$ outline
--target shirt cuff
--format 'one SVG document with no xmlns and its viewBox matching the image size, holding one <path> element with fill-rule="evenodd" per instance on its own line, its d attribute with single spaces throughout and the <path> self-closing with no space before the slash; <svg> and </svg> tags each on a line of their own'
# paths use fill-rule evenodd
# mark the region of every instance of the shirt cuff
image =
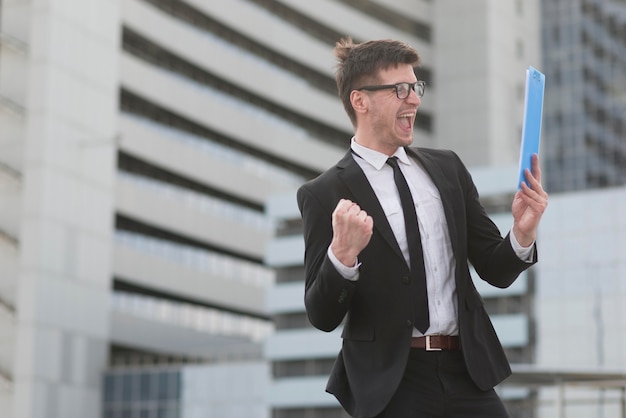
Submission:
<svg viewBox="0 0 626 418">
<path fill-rule="evenodd" d="M 514 251 L 520 260 L 530 263 L 534 261 L 533 259 L 534 251 L 533 253 L 534 241 L 529 247 L 524 247 L 520 245 L 515 236 L 512 229 L 509 234 L 511 244 Z"/>
<path fill-rule="evenodd" d="M 333 265 L 343 278 L 352 281 L 357 281 L 359 277 L 359 273 L 358 269 L 361 264 L 357 260 L 354 266 L 350 267 L 343 265 L 337 258 L 329 246 L 327 253 L 330 260 Z"/>
</svg>

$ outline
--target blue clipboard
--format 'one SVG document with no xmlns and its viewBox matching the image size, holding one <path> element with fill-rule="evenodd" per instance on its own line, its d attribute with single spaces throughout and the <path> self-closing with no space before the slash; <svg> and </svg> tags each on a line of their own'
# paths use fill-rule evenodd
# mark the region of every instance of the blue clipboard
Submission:
<svg viewBox="0 0 626 418">
<path fill-rule="evenodd" d="M 519 167 L 518 189 L 521 188 L 521 182 L 526 182 L 524 174 L 526 168 L 531 169 L 531 163 L 532 155 L 539 152 L 543 104 L 545 84 L 545 75 L 530 65 L 526 72 L 525 105 L 524 111 L 520 154 Z"/>
</svg>

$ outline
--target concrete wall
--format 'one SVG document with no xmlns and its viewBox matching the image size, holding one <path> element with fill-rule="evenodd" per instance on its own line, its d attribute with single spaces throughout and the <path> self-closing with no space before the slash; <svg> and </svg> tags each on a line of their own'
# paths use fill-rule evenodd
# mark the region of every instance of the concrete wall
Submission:
<svg viewBox="0 0 626 418">
<path fill-rule="evenodd" d="M 17 294 L 17 327 L 14 375 L 13 416 L 21 418 L 64 418 L 97 417 L 101 392 L 100 373 L 107 363 L 109 326 L 108 311 L 111 270 L 111 253 L 114 185 L 119 33 L 119 7 L 116 1 L 88 0 L 79 2 L 38 1 L 29 3 L 25 40 L 28 45 L 28 69 L 26 73 L 26 99 L 24 105 L 27 115 L 23 144 L 21 221 L 19 231 L 19 272 Z"/>
</svg>

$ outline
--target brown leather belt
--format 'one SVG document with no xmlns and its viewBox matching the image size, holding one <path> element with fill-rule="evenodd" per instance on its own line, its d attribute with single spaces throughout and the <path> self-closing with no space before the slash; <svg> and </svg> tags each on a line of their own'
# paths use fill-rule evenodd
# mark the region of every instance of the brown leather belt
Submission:
<svg viewBox="0 0 626 418">
<path fill-rule="evenodd" d="M 460 340 L 458 336 L 432 335 L 420 337 L 413 337 L 410 344 L 411 348 L 422 349 L 429 351 L 454 350 L 460 350 Z"/>
</svg>

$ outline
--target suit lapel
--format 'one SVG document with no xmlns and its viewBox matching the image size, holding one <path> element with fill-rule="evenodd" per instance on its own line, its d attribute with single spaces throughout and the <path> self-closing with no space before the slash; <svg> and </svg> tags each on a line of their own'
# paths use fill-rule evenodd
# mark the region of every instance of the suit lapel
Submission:
<svg viewBox="0 0 626 418">
<path fill-rule="evenodd" d="M 404 258 L 382 208 L 364 173 L 349 151 L 338 164 L 338 167 L 344 169 L 339 172 L 339 177 L 354 196 L 355 202 L 373 218 L 374 227 L 384 239 L 404 262 Z"/>
</svg>

